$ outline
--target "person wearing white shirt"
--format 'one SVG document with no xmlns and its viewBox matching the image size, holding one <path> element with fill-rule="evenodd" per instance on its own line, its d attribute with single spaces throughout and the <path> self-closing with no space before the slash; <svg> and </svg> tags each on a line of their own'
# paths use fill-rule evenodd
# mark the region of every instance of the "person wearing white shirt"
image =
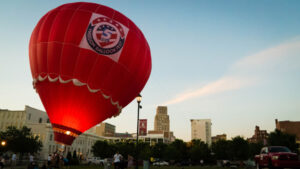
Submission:
<svg viewBox="0 0 300 169">
<path fill-rule="evenodd" d="M 120 154 L 118 153 L 120 152 L 116 152 L 116 153 L 113 158 L 114 160 L 114 167 L 115 169 L 119 169 L 121 166 L 122 155 Z"/>
<path fill-rule="evenodd" d="M 34 158 L 32 154 L 29 154 L 29 160 L 31 164 L 34 160 Z"/>
<path fill-rule="evenodd" d="M 16 162 L 17 158 L 15 153 L 13 153 L 12 157 L 12 161 L 11 168 L 14 169 L 16 165 Z"/>
</svg>

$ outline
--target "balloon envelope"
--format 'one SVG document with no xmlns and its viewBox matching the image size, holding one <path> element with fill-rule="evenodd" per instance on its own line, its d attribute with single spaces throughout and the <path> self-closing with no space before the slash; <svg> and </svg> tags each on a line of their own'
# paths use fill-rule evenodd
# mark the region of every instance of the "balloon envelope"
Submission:
<svg viewBox="0 0 300 169">
<path fill-rule="evenodd" d="M 70 145 L 76 137 L 88 129 L 104 120 L 113 116 L 117 116 L 125 106 L 131 102 L 141 91 L 144 87 L 150 75 L 151 69 L 151 56 L 149 46 L 143 34 L 135 24 L 125 16 L 117 11 L 108 7 L 93 3 L 79 2 L 75 3 L 64 4 L 50 11 L 40 19 L 31 36 L 29 48 L 29 55 L 34 87 L 39 95 L 51 122 L 54 131 L 55 141 L 65 144 Z"/>
</svg>

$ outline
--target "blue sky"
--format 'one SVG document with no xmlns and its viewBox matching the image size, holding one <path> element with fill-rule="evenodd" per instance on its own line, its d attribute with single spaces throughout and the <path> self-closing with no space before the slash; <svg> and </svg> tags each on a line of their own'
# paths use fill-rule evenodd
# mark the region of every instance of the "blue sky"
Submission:
<svg viewBox="0 0 300 169">
<path fill-rule="evenodd" d="M 197 119 L 208 118 L 212 119 L 212 135 L 225 133 L 230 137 L 241 135 L 248 138 L 253 134 L 255 125 L 259 125 L 263 129 L 270 131 L 275 129 L 275 119 L 300 121 L 300 8 L 300 2 L 291 0 L 285 1 L 267 0 L 259 1 L 215 1 L 211 0 L 203 1 L 198 0 L 182 1 L 170 0 L 166 1 L 154 0 L 148 1 L 130 0 L 118 0 L 113 1 L 93 1 L 118 10 L 131 19 L 142 30 L 148 41 L 151 49 L 153 66 L 150 78 L 142 93 L 143 97 L 142 103 L 141 118 L 148 118 L 148 129 L 152 130 L 156 107 L 160 105 L 167 105 L 172 129 L 176 137 L 189 141 L 191 135 L 190 126 L 190 119 Z M 7 108 L 12 110 L 23 109 L 27 105 L 44 110 L 38 96 L 33 89 L 28 56 L 28 46 L 31 33 L 39 19 L 48 11 L 64 3 L 74 1 L 40 1 L 36 0 L 20 1 L 13 0 L 0 3 L 0 108 Z M 136 102 L 134 101 L 125 108 L 120 116 L 105 121 L 116 125 L 117 132 L 136 132 Z"/>
</svg>

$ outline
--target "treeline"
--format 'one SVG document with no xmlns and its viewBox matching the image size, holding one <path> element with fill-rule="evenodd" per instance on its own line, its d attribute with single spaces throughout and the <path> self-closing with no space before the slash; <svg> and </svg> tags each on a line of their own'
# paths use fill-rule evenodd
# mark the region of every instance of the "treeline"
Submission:
<svg viewBox="0 0 300 169">
<path fill-rule="evenodd" d="M 271 132 L 267 140 L 266 145 L 263 144 L 263 142 L 254 143 L 250 143 L 246 140 L 240 136 L 236 137 L 231 140 L 220 140 L 215 143 L 212 144 L 211 149 L 214 154 L 216 159 L 240 160 L 242 160 L 253 159 L 255 155 L 259 154 L 262 147 L 265 146 L 284 146 L 288 147 L 291 151 L 298 153 L 298 149 L 299 145 L 296 142 L 296 136 L 290 134 L 284 133 L 278 130 L 273 131 L 275 132 Z"/>
<path fill-rule="evenodd" d="M 31 133 L 31 129 L 25 126 L 19 129 L 14 126 L 9 126 L 5 131 L 1 131 L 0 134 L 0 142 L 5 142 L 5 145 L 0 146 L 0 154 L 4 152 L 11 151 L 11 152 L 20 153 L 22 157 L 22 155 L 27 153 L 31 153 L 32 154 L 37 152 L 40 151 L 43 145 L 38 136 L 34 136 L 32 132 Z"/>
<path fill-rule="evenodd" d="M 262 147 L 264 146 L 262 142 L 256 143 L 250 143 L 242 137 L 238 136 L 233 138 L 230 140 L 220 140 L 214 143 L 210 146 L 202 141 L 200 140 L 193 140 L 190 142 L 185 142 L 182 140 L 177 139 L 173 142 L 169 144 L 159 143 L 151 146 L 149 143 L 139 142 L 138 146 L 139 158 L 141 160 L 149 160 L 151 157 L 176 163 L 180 163 L 186 161 L 196 164 L 203 160 L 207 163 L 214 163 L 218 160 L 242 160 L 253 159 L 255 154 L 259 154 Z M 92 151 L 95 156 L 103 158 L 112 158 L 114 153 L 118 151 L 126 158 L 128 154 L 136 158 L 136 146 L 135 142 L 129 142 L 109 143 L 105 141 L 98 141 L 92 146 Z M 296 137 L 276 130 L 270 134 L 266 145 L 286 146 L 293 151 L 297 151 L 298 146 L 296 143 Z"/>
</svg>

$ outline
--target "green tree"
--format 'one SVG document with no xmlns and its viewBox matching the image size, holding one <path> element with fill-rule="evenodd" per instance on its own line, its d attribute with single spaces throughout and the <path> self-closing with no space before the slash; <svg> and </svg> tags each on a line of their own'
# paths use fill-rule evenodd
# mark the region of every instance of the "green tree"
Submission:
<svg viewBox="0 0 300 169">
<path fill-rule="evenodd" d="M 165 151 L 167 147 L 167 145 L 163 143 L 158 143 L 154 145 L 151 147 L 151 155 L 152 157 L 161 159 L 163 158 L 163 154 Z"/>
<path fill-rule="evenodd" d="M 112 145 L 110 144 L 106 141 L 103 141 L 100 140 L 96 141 L 94 145 L 93 145 L 91 150 L 94 155 L 94 156 L 103 158 L 107 158 L 112 157 L 115 150 L 117 146 Z"/>
<path fill-rule="evenodd" d="M 257 142 L 259 143 L 249 143 L 249 156 L 252 160 L 253 159 L 255 155 L 260 154 L 261 148 L 263 147 L 263 143 L 261 142 Z"/>
<path fill-rule="evenodd" d="M 182 140 L 176 139 L 175 141 L 170 144 L 168 144 L 164 152 L 164 159 L 169 160 L 174 160 L 178 162 L 180 162 L 182 160 L 187 160 L 189 157 L 188 151 L 189 153 L 189 151 L 186 143 Z"/>
<path fill-rule="evenodd" d="M 216 159 L 221 160 L 226 160 L 231 159 L 231 156 L 230 155 L 232 154 L 230 150 L 231 149 L 230 145 L 231 147 L 231 141 L 220 139 L 222 140 L 219 140 L 213 143 L 212 144 L 211 148 L 213 153 L 215 154 Z"/>
<path fill-rule="evenodd" d="M 180 150 L 173 145 L 169 144 L 165 149 L 163 153 L 163 159 L 166 160 L 172 160 L 179 161 L 181 158 Z"/>
<path fill-rule="evenodd" d="M 20 155 L 21 160 L 23 155 L 25 153 L 35 153 L 41 150 L 42 146 L 42 142 L 40 141 L 38 136 L 33 136 L 31 129 L 25 126 L 20 129 L 15 128 L 17 127 L 11 126 L 9 127 L 8 127 L 6 131 L 4 131 L 0 132 L 0 138 L 4 140 L 6 140 L 7 144 L 6 150 L 8 150 L 16 153 L 20 153 L 21 157 Z"/>
<path fill-rule="evenodd" d="M 140 158 L 138 159 L 148 160 L 150 159 L 151 153 L 151 148 L 149 144 L 150 143 L 141 142 L 143 143 L 139 143 L 139 156 Z"/>
<path fill-rule="evenodd" d="M 297 151 L 298 145 L 296 142 L 296 136 L 294 135 L 282 132 L 281 131 L 276 129 L 274 132 L 271 132 L 268 138 L 268 145 L 273 146 L 285 146 L 289 148 L 291 150 L 295 152 Z"/>
<path fill-rule="evenodd" d="M 208 144 L 207 144 L 200 140 L 192 140 L 190 147 L 190 154 L 191 160 L 195 163 L 199 163 L 199 162 L 201 159 L 205 161 L 209 160 L 210 158 L 210 148 L 209 150 Z"/>
<path fill-rule="evenodd" d="M 234 159 L 237 160 L 247 160 L 249 156 L 249 148 L 248 141 L 243 138 L 243 137 L 238 136 L 233 138 L 230 146 L 232 151 L 231 153 L 232 153 Z"/>
<path fill-rule="evenodd" d="M 110 146 L 110 150 L 111 149 L 111 154 L 109 154 L 109 157 L 112 157 L 117 150 L 124 158 L 127 158 L 128 155 L 135 156 L 136 154 L 136 150 L 135 143 L 128 141 L 124 142 L 119 142 L 114 144 Z M 111 147 L 115 147 L 113 148 L 112 149 Z"/>
</svg>

